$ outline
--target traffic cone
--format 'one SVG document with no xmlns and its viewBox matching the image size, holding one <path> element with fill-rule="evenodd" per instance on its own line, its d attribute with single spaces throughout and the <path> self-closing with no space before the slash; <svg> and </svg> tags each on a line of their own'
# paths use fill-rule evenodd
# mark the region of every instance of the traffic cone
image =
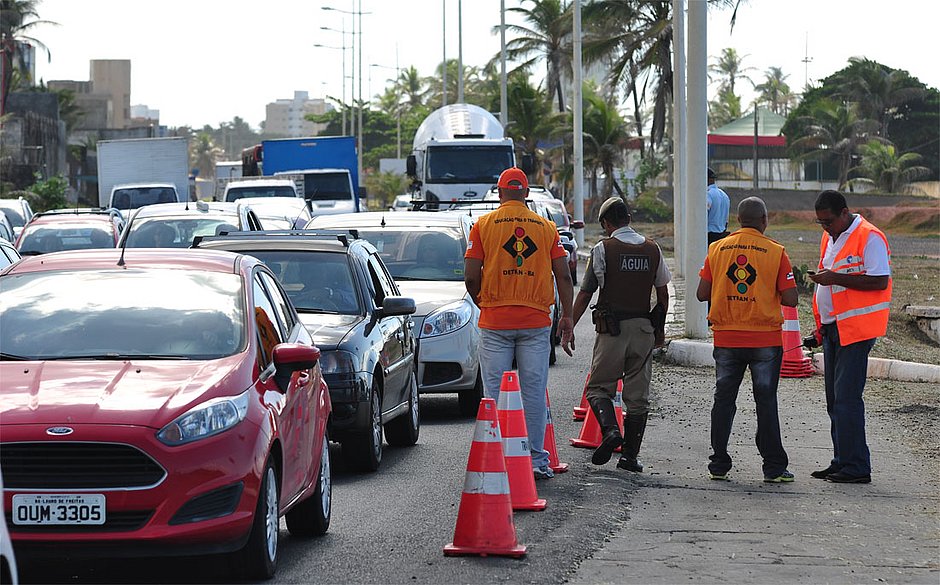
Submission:
<svg viewBox="0 0 940 585">
<path fill-rule="evenodd" d="M 560 463 L 557 453 L 557 449 L 552 419 L 548 390 L 546 387 L 546 406 L 547 412 L 545 436 L 544 441 L 544 445 L 549 454 L 549 467 L 556 473 L 563 473 L 568 471 L 569 467 L 568 463 Z"/>
<path fill-rule="evenodd" d="M 518 375 L 517 371 L 505 371 L 502 378 L 498 402 L 498 418 L 503 444 L 503 451 L 508 476 L 513 510 L 545 510 L 546 500 L 538 498 L 535 485 L 528 435 L 522 401 Z"/>
<path fill-rule="evenodd" d="M 592 409 L 588 408 L 587 414 L 577 439 L 571 438 L 569 440 L 572 445 L 576 447 L 595 449 L 602 443 L 602 435 L 601 430 Z M 615 410 L 615 417 L 618 423 L 618 427 L 622 436 L 624 431 L 623 427 L 622 400 L 622 380 L 619 380 L 616 393 L 613 402 Z M 622 448 L 618 446 L 614 452 L 620 452 Z"/>
<path fill-rule="evenodd" d="M 783 306 L 782 311 L 784 320 L 783 327 L 783 345 L 784 351 L 780 373 L 781 377 L 790 378 L 803 378 L 812 376 L 814 372 L 811 359 L 804 354 L 802 346 L 802 338 L 800 332 L 800 322 L 796 307 Z"/>
<path fill-rule="evenodd" d="M 584 385 L 582 396 L 579 406 L 573 407 L 573 420 L 578 421 L 583 421 L 587 415 L 587 411 L 590 410 L 586 395 L 587 391 L 588 383 L 590 379 L 590 372 L 588 372 Z"/>
<path fill-rule="evenodd" d="M 461 555 L 490 555 L 520 557 L 526 553 L 526 546 L 518 544 L 514 525 L 508 478 L 506 470 L 495 401 L 491 398 L 483 398 L 480 403 L 467 465 L 467 470 L 457 518 L 453 542 L 443 547 L 443 553 L 448 556 Z"/>
</svg>

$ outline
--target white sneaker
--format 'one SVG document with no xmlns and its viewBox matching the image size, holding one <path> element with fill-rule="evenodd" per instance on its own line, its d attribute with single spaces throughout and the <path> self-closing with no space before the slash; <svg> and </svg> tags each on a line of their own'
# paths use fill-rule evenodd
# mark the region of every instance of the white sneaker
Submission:
<svg viewBox="0 0 940 585">
<path fill-rule="evenodd" d="M 554 478 L 554 473 L 549 466 L 543 466 L 533 469 L 534 477 L 537 480 L 546 479 L 550 479 Z"/>
</svg>

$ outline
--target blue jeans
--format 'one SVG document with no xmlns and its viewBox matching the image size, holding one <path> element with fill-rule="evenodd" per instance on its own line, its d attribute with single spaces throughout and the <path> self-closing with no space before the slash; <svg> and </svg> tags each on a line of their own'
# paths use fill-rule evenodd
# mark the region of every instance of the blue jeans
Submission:
<svg viewBox="0 0 940 585">
<path fill-rule="evenodd" d="M 834 455 L 831 462 L 832 466 L 847 474 L 854 476 L 871 475 L 870 453 L 866 441 L 863 393 L 867 376 L 867 366 L 869 353 L 876 339 L 864 340 L 842 347 L 836 324 L 822 326 L 823 350 L 825 366 L 824 377 L 827 409 L 831 422 L 831 433 Z"/>
<path fill-rule="evenodd" d="M 512 361 L 516 360 L 533 468 L 548 466 L 548 452 L 543 449 L 546 424 L 546 395 L 550 348 L 550 327 L 529 329 L 495 330 L 481 328 L 481 342 L 480 359 L 484 392 L 484 396 L 498 401 L 502 376 L 505 371 L 512 370 Z"/>
<path fill-rule="evenodd" d="M 783 350 L 779 347 L 737 348 L 714 347 L 713 355 L 716 363 L 716 387 L 711 415 L 711 444 L 713 452 L 710 458 L 709 472 L 721 475 L 731 470 L 732 460 L 727 449 L 736 408 L 736 401 L 740 385 L 746 368 L 750 368 L 757 418 L 756 444 L 763 461 L 762 469 L 764 476 L 770 478 L 779 476 L 788 466 L 788 457 L 782 445 L 777 403 L 777 393 Z"/>
</svg>

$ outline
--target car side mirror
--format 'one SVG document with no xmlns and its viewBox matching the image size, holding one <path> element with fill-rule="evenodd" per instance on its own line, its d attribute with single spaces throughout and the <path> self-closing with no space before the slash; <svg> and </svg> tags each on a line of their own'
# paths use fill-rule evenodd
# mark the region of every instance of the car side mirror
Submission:
<svg viewBox="0 0 940 585">
<path fill-rule="evenodd" d="M 384 299 L 382 307 L 377 312 L 379 317 L 400 316 L 413 314 L 416 310 L 415 302 L 413 298 L 394 296 L 388 296 Z"/>
<path fill-rule="evenodd" d="M 415 155 L 408 155 L 406 159 L 406 174 L 412 177 L 416 177 L 417 171 L 417 163 Z"/>
<path fill-rule="evenodd" d="M 574 220 L 576 221 L 571 221 L 570 226 L 573 229 L 582 229 L 585 227 L 585 223 L 581 220 Z"/>
<path fill-rule="evenodd" d="M 273 360 L 275 368 L 275 381 L 282 392 L 287 392 L 292 374 L 297 371 L 310 369 L 316 366 L 321 356 L 320 350 L 314 346 L 292 343 L 282 343 L 275 346 L 273 354 Z"/>
</svg>

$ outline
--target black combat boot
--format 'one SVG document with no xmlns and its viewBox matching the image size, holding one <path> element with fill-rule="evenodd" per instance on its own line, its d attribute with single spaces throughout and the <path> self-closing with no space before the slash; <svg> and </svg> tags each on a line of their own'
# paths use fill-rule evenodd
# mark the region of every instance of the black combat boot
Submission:
<svg viewBox="0 0 940 585">
<path fill-rule="evenodd" d="M 648 412 L 641 415 L 627 413 L 624 417 L 624 432 L 625 436 L 623 440 L 622 454 L 617 464 L 618 468 L 627 470 L 639 473 L 643 471 L 643 466 L 637 459 L 645 431 L 648 417 Z"/>
<path fill-rule="evenodd" d="M 592 463 L 596 465 L 603 465 L 609 461 L 613 452 L 621 443 L 623 439 L 620 433 L 615 411 L 612 400 L 607 397 L 590 397 L 588 401 L 597 420 L 602 433 L 602 439 L 601 443 L 594 452 L 592 458 Z"/>
</svg>

